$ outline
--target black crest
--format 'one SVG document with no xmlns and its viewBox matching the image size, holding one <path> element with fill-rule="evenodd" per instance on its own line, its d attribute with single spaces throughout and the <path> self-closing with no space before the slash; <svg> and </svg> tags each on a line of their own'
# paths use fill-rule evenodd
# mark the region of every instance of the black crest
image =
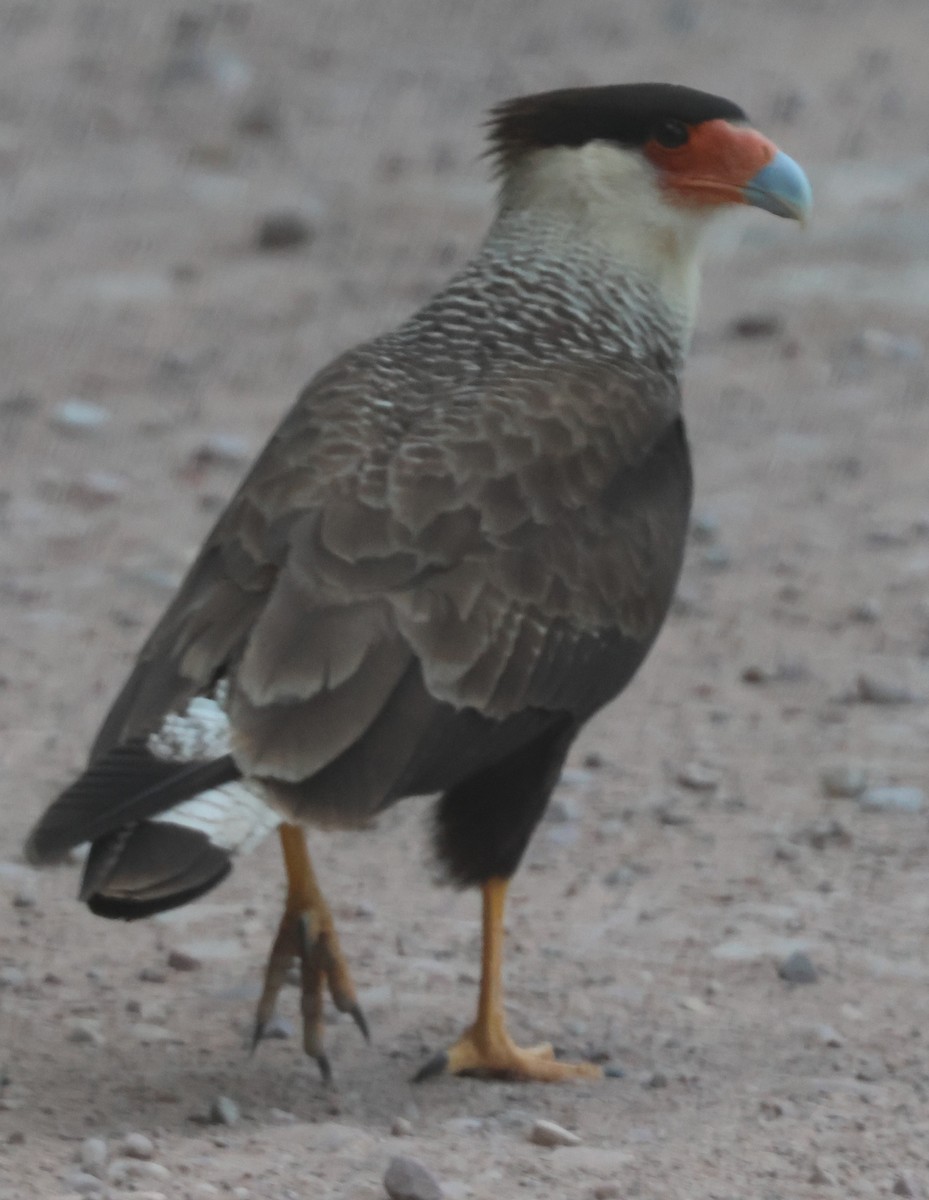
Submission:
<svg viewBox="0 0 929 1200">
<path fill-rule="evenodd" d="M 665 121 L 678 121 L 691 125 L 714 119 L 745 120 L 746 116 L 740 107 L 729 100 L 684 86 L 659 83 L 634 84 L 566 89 L 520 97 L 504 102 L 492 110 L 489 122 L 492 153 L 503 167 L 509 166 L 523 153 L 535 149 L 558 146 L 577 147 L 594 140 L 606 140 L 630 147 L 643 146 Z"/>
</svg>

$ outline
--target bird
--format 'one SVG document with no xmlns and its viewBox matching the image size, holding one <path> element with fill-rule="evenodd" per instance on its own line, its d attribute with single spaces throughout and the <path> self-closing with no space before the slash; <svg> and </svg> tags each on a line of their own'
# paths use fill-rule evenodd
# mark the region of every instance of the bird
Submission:
<svg viewBox="0 0 929 1200">
<path fill-rule="evenodd" d="M 79 897 L 95 915 L 132 920 L 193 901 L 226 878 L 233 861 L 276 830 L 288 885 L 255 1016 L 254 1044 L 266 1030 L 290 967 L 300 964 L 303 1048 L 332 1079 L 322 1031 L 326 995 L 369 1036 L 348 963 L 309 853 L 307 828 L 365 829 L 380 812 L 405 797 L 434 797 L 433 846 L 450 882 L 482 895 L 481 972 L 475 1020 L 452 1045 L 433 1055 L 416 1077 L 465 1074 L 551 1083 L 600 1077 L 599 1064 L 562 1061 L 549 1045 L 520 1047 L 508 1033 L 503 1000 L 504 918 L 508 888 L 580 729 L 630 684 L 669 612 L 684 555 L 693 487 L 680 381 L 695 318 L 703 235 L 719 214 L 742 205 L 804 222 L 811 212 L 811 187 L 801 167 L 754 127 L 735 102 L 676 83 L 623 83 L 526 94 L 495 106 L 488 117 L 488 150 L 499 186 L 495 217 L 470 262 L 400 326 L 342 354 L 312 378 L 250 468 L 142 649 L 92 745 L 87 767 L 46 810 L 27 839 L 28 860 L 48 864 L 89 842 Z"/>
</svg>

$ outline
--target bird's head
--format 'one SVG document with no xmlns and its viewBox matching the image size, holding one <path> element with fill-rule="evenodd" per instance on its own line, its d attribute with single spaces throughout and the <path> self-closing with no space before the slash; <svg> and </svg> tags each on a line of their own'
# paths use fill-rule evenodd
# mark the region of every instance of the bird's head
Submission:
<svg viewBox="0 0 929 1200">
<path fill-rule="evenodd" d="M 811 213 L 811 188 L 801 167 L 750 125 L 743 110 L 729 100 L 684 86 L 649 83 L 568 89 L 516 98 L 497 106 L 490 118 L 490 148 L 501 178 L 501 216 L 535 219 L 562 238 L 579 239 L 602 246 L 625 264 L 656 277 L 676 307 L 691 309 L 696 287 L 696 253 L 702 232 L 716 213 L 736 205 L 748 205 L 803 222 Z"/>
</svg>

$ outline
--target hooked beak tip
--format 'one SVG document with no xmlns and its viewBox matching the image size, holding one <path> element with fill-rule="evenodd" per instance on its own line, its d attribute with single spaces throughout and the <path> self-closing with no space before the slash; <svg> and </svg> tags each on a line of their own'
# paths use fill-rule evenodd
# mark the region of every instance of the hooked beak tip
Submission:
<svg viewBox="0 0 929 1200">
<path fill-rule="evenodd" d="M 799 221 L 801 225 L 806 225 L 812 213 L 812 189 L 803 168 L 785 153 L 778 151 L 774 158 L 753 176 L 742 190 L 744 202 L 779 216 Z"/>
</svg>

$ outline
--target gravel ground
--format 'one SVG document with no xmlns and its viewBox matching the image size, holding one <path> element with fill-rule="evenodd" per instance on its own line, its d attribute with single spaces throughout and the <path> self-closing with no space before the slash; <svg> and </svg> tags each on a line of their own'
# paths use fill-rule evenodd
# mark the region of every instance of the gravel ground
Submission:
<svg viewBox="0 0 929 1200">
<path fill-rule="evenodd" d="M 449 1199 L 756 1200 L 929 1195 L 927 735 L 929 731 L 929 365 L 929 9 L 922 0 L 534 0 L 315 0 L 231 0 L 187 8 L 109 0 L 0 2 L 0 353 L 0 1067 L 0 1196 L 381 1200 L 410 1188 Z M 706 276 L 686 395 L 698 475 L 698 518 L 677 609 L 640 679 L 583 737 L 514 887 L 508 973 L 513 1032 L 623 1069 L 601 1085 L 549 1088 L 446 1079 L 414 1087 L 409 1076 L 471 1016 L 479 948 L 476 898 L 435 887 L 423 804 L 399 806 L 370 835 L 318 835 L 315 848 L 375 1037 L 369 1048 L 346 1021 L 328 1030 L 337 1088 L 326 1092 L 293 1035 L 297 995 L 290 994 L 275 1038 L 250 1059 L 243 1048 L 264 956 L 277 918 L 283 876 L 270 843 L 203 902 L 136 926 L 105 925 L 74 903 L 75 870 L 33 873 L 18 851 L 29 824 L 76 766 L 131 657 L 244 466 L 307 377 L 341 348 L 398 320 L 464 260 L 487 224 L 493 197 L 479 153 L 482 110 L 507 94 L 560 85 L 653 78 L 684 81 L 729 95 L 808 169 L 818 200 L 808 231 L 749 212 L 721 227 Z"/>
</svg>

